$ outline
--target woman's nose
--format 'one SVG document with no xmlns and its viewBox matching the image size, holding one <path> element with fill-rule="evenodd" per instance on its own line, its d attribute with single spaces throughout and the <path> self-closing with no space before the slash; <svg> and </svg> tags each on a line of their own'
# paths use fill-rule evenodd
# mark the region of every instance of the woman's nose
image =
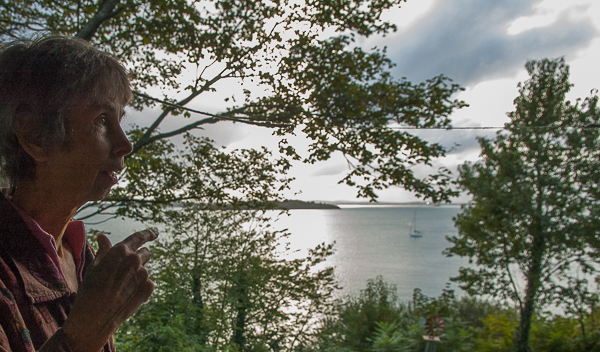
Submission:
<svg viewBox="0 0 600 352">
<path fill-rule="evenodd" d="M 113 153 L 120 157 L 123 157 L 128 154 L 132 152 L 133 148 L 132 144 L 127 137 L 127 136 L 119 124 L 118 128 L 115 132 L 113 148 Z"/>
</svg>

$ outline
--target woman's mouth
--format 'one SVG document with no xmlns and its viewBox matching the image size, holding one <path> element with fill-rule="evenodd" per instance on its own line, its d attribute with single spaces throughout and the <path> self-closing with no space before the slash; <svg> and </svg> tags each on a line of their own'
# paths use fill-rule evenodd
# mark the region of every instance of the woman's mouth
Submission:
<svg viewBox="0 0 600 352">
<path fill-rule="evenodd" d="M 107 171 L 105 172 L 111 180 L 112 184 L 117 184 L 118 180 L 118 176 L 117 176 L 116 172 L 112 171 Z"/>
</svg>

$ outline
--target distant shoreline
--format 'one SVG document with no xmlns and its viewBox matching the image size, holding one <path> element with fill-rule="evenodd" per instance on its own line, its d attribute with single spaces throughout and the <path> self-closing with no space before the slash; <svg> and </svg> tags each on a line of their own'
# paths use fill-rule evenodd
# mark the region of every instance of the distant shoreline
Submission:
<svg viewBox="0 0 600 352">
<path fill-rule="evenodd" d="M 424 202 L 400 202 L 396 203 L 392 202 L 368 202 L 334 201 L 312 201 L 292 200 L 288 199 L 283 201 L 272 202 L 270 209 L 290 210 L 301 209 L 334 209 L 357 208 L 363 208 L 408 207 L 436 207 L 459 206 L 463 205 L 466 203 L 433 204 L 427 204 Z M 204 210 L 222 210 L 233 209 L 233 207 L 224 205 L 226 206 L 207 206 Z M 239 210 L 256 209 L 248 206 L 242 206 L 234 208 Z M 175 207 L 181 207 L 182 203 L 174 202 L 170 204 Z"/>
<path fill-rule="evenodd" d="M 332 204 L 339 206 L 401 206 L 456 206 L 465 205 L 468 203 L 441 203 L 435 204 L 424 202 L 379 202 L 357 201 L 314 201 L 316 202 Z"/>
<path fill-rule="evenodd" d="M 294 209 L 339 209 L 341 208 L 337 205 L 329 203 L 311 201 L 291 200 L 285 200 L 277 203 L 277 209 L 285 209 L 289 210 Z"/>
<path fill-rule="evenodd" d="M 358 202 L 340 201 L 311 201 L 289 200 L 277 203 L 277 208 L 290 210 L 295 209 L 337 209 L 363 207 L 411 207 L 420 206 L 429 207 L 460 206 L 466 203 L 436 204 L 428 204 L 424 202 L 376 202 L 378 203 L 370 202 L 364 202 L 356 201 Z"/>
</svg>

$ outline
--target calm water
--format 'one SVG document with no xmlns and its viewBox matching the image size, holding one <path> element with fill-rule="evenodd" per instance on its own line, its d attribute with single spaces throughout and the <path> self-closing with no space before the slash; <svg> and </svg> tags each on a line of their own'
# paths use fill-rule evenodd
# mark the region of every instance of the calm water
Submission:
<svg viewBox="0 0 600 352">
<path fill-rule="evenodd" d="M 367 280 L 382 275 L 387 282 L 397 285 L 400 299 L 410 300 L 414 288 L 420 287 L 426 295 L 435 296 L 439 295 L 449 277 L 457 274 L 458 267 L 465 264 L 467 260 L 445 257 L 441 253 L 449 244 L 444 237 L 456 234 L 452 219 L 459 211 L 459 206 L 429 207 L 368 207 L 346 208 L 339 210 L 294 210 L 289 218 L 279 219 L 278 223 L 290 229 L 292 245 L 313 246 L 322 241 L 329 243 L 335 241 L 336 252 L 329 263 L 336 267 L 337 276 L 346 293 L 355 293 L 364 287 Z M 417 210 L 417 227 L 424 235 L 420 238 L 410 238 L 409 233 L 410 225 Z"/>
<path fill-rule="evenodd" d="M 287 228 L 292 235 L 289 239 L 291 248 L 299 250 L 298 255 L 305 254 L 307 248 L 313 247 L 322 242 L 330 243 L 335 242 L 336 251 L 329 261 L 329 265 L 335 266 L 338 279 L 344 294 L 356 293 L 365 286 L 367 280 L 382 275 L 387 282 L 397 285 L 400 298 L 404 300 L 410 300 L 414 288 L 421 288 L 426 295 L 438 296 L 450 277 L 456 275 L 459 267 L 466 264 L 466 260 L 458 258 L 447 258 L 440 253 L 449 245 L 444 237 L 456 234 L 452 219 L 460 210 L 458 206 L 422 207 L 406 206 L 382 207 L 366 206 L 368 207 L 347 207 L 337 210 L 291 210 L 289 216 L 284 216 L 275 221 L 275 227 L 279 229 Z M 133 232 L 145 228 L 144 224 L 123 220 L 114 220 L 98 225 L 88 225 L 88 227 L 112 232 L 111 239 L 116 242 Z M 424 235 L 420 238 L 411 238 L 408 233 L 416 209 L 417 227 Z"/>
</svg>

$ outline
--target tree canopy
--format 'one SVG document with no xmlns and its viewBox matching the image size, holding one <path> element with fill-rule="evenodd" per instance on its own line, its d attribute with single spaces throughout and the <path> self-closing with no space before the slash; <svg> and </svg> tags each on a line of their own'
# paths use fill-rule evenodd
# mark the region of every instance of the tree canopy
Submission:
<svg viewBox="0 0 600 352">
<path fill-rule="evenodd" d="M 155 174 L 137 169 L 146 165 L 160 165 L 154 158 L 143 164 L 135 159 L 129 172 L 148 176 L 132 183 L 130 187 L 138 187 L 156 182 L 167 182 L 183 193 L 180 202 L 170 207 L 158 207 L 156 214 L 147 211 L 153 207 L 130 206 L 127 215 L 138 218 L 149 217 L 161 227 L 162 237 L 151 245 L 153 259 L 147 265 L 157 288 L 150 299 L 120 330 L 117 341 L 125 351 L 267 351 L 294 350 L 311 339 L 318 315 L 329 306 L 336 284 L 332 267 L 325 267 L 324 262 L 333 252 L 332 245 L 323 243 L 309 250 L 305 257 L 293 256 L 287 240 L 289 232 L 274 228 L 274 214 L 267 211 L 282 187 L 286 187 L 289 179 L 285 178 L 286 163 L 274 158 L 266 150 L 242 150 L 226 153 L 213 146 L 210 141 L 186 134 L 186 141 L 177 154 L 179 158 L 169 158 L 168 173 L 154 181 Z M 164 140 L 152 146 L 175 147 Z"/>
<path fill-rule="evenodd" d="M 233 1 L 229 0 L 207 1 L 82 0 L 77 2 L 57 0 L 0 1 L 0 42 L 50 33 L 81 37 L 121 59 L 130 70 L 136 95 L 133 106 L 148 113 L 156 112 L 135 141 L 134 154 L 153 143 L 218 122 L 229 121 L 273 128 L 280 137 L 279 149 L 289 157 L 311 163 L 329 159 L 333 153 L 343 153 L 351 169 L 341 182 L 357 187 L 359 196 L 375 199 L 377 191 L 397 184 L 437 202 L 447 201 L 452 194 L 448 170 L 442 169 L 423 179 L 414 176 L 412 166 L 419 164 L 431 165 L 433 159 L 444 155 L 445 151 L 441 145 L 429 143 L 403 130 L 389 128 L 393 126 L 432 127 L 449 128 L 449 113 L 465 104 L 452 97 L 461 88 L 442 75 L 418 84 L 393 78 L 389 72 L 393 65 L 382 48 L 365 51 L 356 44 L 356 38 L 390 33 L 396 27 L 380 18 L 383 12 L 401 4 L 403 0 L 375 0 Z M 312 140 L 308 151 L 302 153 L 289 144 L 284 135 L 301 132 Z M 225 90 L 232 92 L 218 104 L 213 94 Z M 158 105 L 159 111 L 146 109 Z"/>
<path fill-rule="evenodd" d="M 455 278 L 468 293 L 484 295 L 514 302 L 520 313 L 520 324 L 515 341 L 517 351 L 527 351 L 532 315 L 550 304 L 562 306 L 568 313 L 573 306 L 584 306 L 589 303 L 588 280 L 597 273 L 600 261 L 600 201 L 598 188 L 600 177 L 597 167 L 600 154 L 600 133 L 597 127 L 600 119 L 596 95 L 572 103 L 565 98 L 571 87 L 568 68 L 563 59 L 545 60 L 531 61 L 525 65 L 531 78 L 519 86 L 519 95 L 515 100 L 515 111 L 508 113 L 510 121 L 494 140 L 480 138 L 481 160 L 474 163 L 466 163 L 459 168 L 459 185 L 474 198 L 454 220 L 460 234 L 449 238 L 453 245 L 445 253 L 467 257 L 473 265 L 461 268 L 459 276 Z"/>
</svg>

